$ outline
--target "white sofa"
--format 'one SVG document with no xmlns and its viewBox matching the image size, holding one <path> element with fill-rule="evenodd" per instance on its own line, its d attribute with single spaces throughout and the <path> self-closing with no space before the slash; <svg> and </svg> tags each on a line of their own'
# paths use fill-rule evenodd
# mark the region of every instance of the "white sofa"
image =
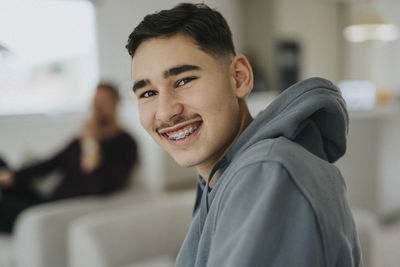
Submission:
<svg viewBox="0 0 400 267">
<path fill-rule="evenodd" d="M 121 266 L 142 261 L 138 266 L 145 266 L 144 261 L 152 262 L 156 266 L 169 266 L 164 263 L 172 264 L 190 223 L 195 195 L 194 190 L 170 193 L 126 192 L 107 197 L 88 197 L 66 200 L 40 205 L 27 209 L 18 218 L 13 237 L 0 236 L 0 267 L 55 267 L 80 266 L 84 267 Z"/>
<path fill-rule="evenodd" d="M 119 260 L 119 249 L 112 249 L 105 253 L 85 253 L 102 247 L 103 241 L 113 240 L 115 234 L 113 220 L 122 216 L 123 222 L 116 225 L 116 231 L 126 229 L 126 233 L 120 232 L 119 241 L 125 236 L 125 244 L 135 244 L 135 239 L 158 232 L 162 237 L 164 231 L 164 236 L 168 236 L 168 242 L 164 244 L 157 239 L 157 246 L 151 247 L 143 247 L 141 251 L 136 250 L 134 261 L 155 255 L 162 254 L 161 259 L 166 258 L 172 263 L 183 238 L 190 220 L 195 195 L 193 191 L 178 191 L 169 193 L 161 191 L 150 191 L 144 186 L 140 186 L 141 179 L 137 179 L 138 183 L 124 191 L 103 197 L 82 197 L 58 201 L 35 206 L 27 209 L 20 214 L 17 219 L 13 236 L 0 235 L 0 267 L 56 267 L 79 266 L 85 267 L 94 266 L 118 266 L 116 265 L 107 265 L 110 260 Z M 85 234 L 80 238 L 74 234 L 72 240 L 69 231 L 76 233 L 75 226 L 78 232 L 87 229 L 84 225 L 92 225 L 93 221 L 95 229 L 104 227 L 104 232 Z M 75 248 L 82 248 L 81 252 L 88 257 L 79 257 L 73 256 L 80 253 Z M 170 227 L 162 229 L 160 223 L 167 225 L 174 224 Z M 93 234 L 98 238 L 88 243 L 89 237 L 93 238 Z M 73 241 L 73 246 L 68 245 L 69 240 Z M 168 252 L 172 257 L 163 255 Z M 154 260 L 161 260 L 154 256 Z"/>
<path fill-rule="evenodd" d="M 163 194 L 145 203 L 139 205 L 120 207 L 118 209 L 101 212 L 94 215 L 81 217 L 70 225 L 68 237 L 69 267 L 135 267 L 143 266 L 172 267 L 176 256 L 190 224 L 195 197 L 195 192 L 191 190 L 184 192 Z"/>
<path fill-rule="evenodd" d="M 152 195 L 136 193 L 130 196 L 127 194 L 119 194 L 105 198 L 93 197 L 78 198 L 66 200 L 35 206 L 24 211 L 18 218 L 15 227 L 13 242 L 14 263 L 15 267 L 62 267 L 67 266 L 67 253 L 68 249 L 67 245 L 68 227 L 73 221 L 81 216 L 88 215 L 107 209 L 112 209 L 119 206 L 128 204 L 137 205 L 138 203 L 147 201 Z"/>
</svg>

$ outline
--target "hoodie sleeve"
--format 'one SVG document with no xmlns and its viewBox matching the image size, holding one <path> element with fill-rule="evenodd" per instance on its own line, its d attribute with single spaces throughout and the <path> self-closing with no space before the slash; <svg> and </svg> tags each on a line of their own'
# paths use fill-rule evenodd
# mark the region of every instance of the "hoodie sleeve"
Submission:
<svg viewBox="0 0 400 267">
<path fill-rule="evenodd" d="M 62 161 L 66 154 L 76 146 L 76 139 L 74 139 L 69 143 L 61 150 L 54 155 L 49 157 L 48 158 L 38 162 L 25 166 L 18 170 L 14 172 L 16 182 L 20 184 L 24 184 L 28 183 L 33 179 L 47 174 L 54 170 L 62 167 Z"/>
<path fill-rule="evenodd" d="M 207 266 L 232 267 L 263 266 L 276 267 L 297 267 L 324 266 L 323 247 L 317 221 L 311 206 L 292 181 L 288 173 L 279 163 L 263 162 L 253 164 L 239 170 L 234 176 L 229 185 L 225 188 L 224 197 L 219 207 L 215 228 L 214 237 Z"/>
</svg>

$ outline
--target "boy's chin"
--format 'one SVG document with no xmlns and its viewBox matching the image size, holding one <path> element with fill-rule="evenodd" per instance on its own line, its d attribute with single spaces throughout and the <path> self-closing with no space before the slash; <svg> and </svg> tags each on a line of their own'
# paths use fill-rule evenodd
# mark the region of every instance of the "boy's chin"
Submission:
<svg viewBox="0 0 400 267">
<path fill-rule="evenodd" d="M 182 167 L 189 168 L 189 167 L 193 167 L 197 165 L 197 160 L 196 163 L 193 159 L 192 161 L 178 157 L 174 157 L 174 156 L 170 154 L 170 156 L 174 159 L 176 163 Z"/>
</svg>

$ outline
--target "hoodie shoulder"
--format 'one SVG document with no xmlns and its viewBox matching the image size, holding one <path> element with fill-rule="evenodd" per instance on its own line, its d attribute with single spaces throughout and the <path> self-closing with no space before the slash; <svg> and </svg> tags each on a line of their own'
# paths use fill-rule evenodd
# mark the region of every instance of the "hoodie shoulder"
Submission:
<svg viewBox="0 0 400 267">
<path fill-rule="evenodd" d="M 227 157 L 234 157 L 236 153 L 240 153 L 249 147 L 261 140 L 273 138 L 284 137 L 300 145 L 315 155 L 329 162 L 334 162 L 344 154 L 346 150 L 346 137 L 348 129 L 348 115 L 345 102 L 339 89 L 331 82 L 325 79 L 319 78 L 311 78 L 295 84 L 284 91 L 262 112 L 257 117 L 242 134 L 229 153 Z"/>
<path fill-rule="evenodd" d="M 260 141 L 254 144 L 235 158 L 224 171 L 220 187 L 220 199 L 218 207 L 218 215 L 228 214 L 230 210 L 226 205 L 231 202 L 232 212 L 237 214 L 239 205 L 250 197 L 260 200 L 264 197 L 272 202 L 249 201 L 257 204 L 253 213 L 258 215 L 258 217 L 269 218 L 263 211 L 272 205 L 281 208 L 286 204 L 307 209 L 309 213 L 300 215 L 302 219 L 313 217 L 317 223 L 325 253 L 325 262 L 334 262 L 336 256 L 342 253 L 341 260 L 350 262 L 353 257 L 359 259 L 357 255 L 350 254 L 357 251 L 357 239 L 354 223 L 346 198 L 346 190 L 343 178 L 336 166 L 320 158 L 307 150 L 302 146 L 284 137 L 279 137 Z M 343 244 L 350 244 L 356 248 L 355 250 L 342 251 Z M 287 190 L 285 194 L 280 194 L 279 188 Z M 295 201 L 292 196 L 298 196 Z M 259 192 L 255 196 L 252 192 Z M 338 233 L 346 233 L 339 236 Z"/>
</svg>

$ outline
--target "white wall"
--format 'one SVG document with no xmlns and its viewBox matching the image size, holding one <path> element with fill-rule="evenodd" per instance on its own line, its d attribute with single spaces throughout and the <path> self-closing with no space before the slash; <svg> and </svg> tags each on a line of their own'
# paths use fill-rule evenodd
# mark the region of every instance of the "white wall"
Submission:
<svg viewBox="0 0 400 267">
<path fill-rule="evenodd" d="M 339 24 L 339 9 L 336 3 L 328 1 L 302 0 L 292 1 L 294 0 L 276 0 L 273 14 L 275 27 L 274 32 L 275 38 L 279 39 L 284 38 L 293 38 L 299 41 L 302 51 L 301 65 L 302 69 L 301 74 L 302 79 L 313 76 L 320 76 L 335 81 L 339 79 L 338 67 L 340 63 L 339 47 L 340 45 L 338 37 L 340 33 Z"/>
<path fill-rule="evenodd" d="M 24 115 L 4 116 L 0 116 L 0 154 L 12 167 L 17 168 L 21 166 L 25 162 L 48 156 L 56 152 L 64 146 L 72 137 L 77 135 L 85 117 L 85 114 L 72 113 L 67 114 L 56 114 L 52 115 L 40 114 Z"/>
<path fill-rule="evenodd" d="M 273 81 L 273 74 L 272 72 L 274 68 L 273 63 L 273 35 L 272 35 L 274 26 L 273 17 L 273 1 L 257 0 L 248 1 L 242 0 L 241 3 L 243 15 L 243 28 L 245 29 L 242 34 L 243 38 L 243 51 L 238 51 L 243 53 L 250 58 L 249 59 L 253 67 L 257 67 L 259 71 L 266 80 L 267 89 L 274 88 Z"/>
<path fill-rule="evenodd" d="M 287 40 L 293 40 L 298 42 L 301 46 L 300 69 L 300 79 L 303 79 L 314 76 L 320 76 L 337 82 L 340 78 L 341 51 L 340 24 L 340 5 L 332 1 L 306 0 L 270 0 L 266 1 L 260 0 L 246 1 L 248 0 L 242 0 L 241 4 L 244 16 L 243 20 L 244 24 L 244 45 L 247 50 L 257 55 L 257 62 L 264 74 L 268 79 L 268 85 L 273 91 L 276 87 L 276 79 L 275 48 L 278 41 Z"/>
<path fill-rule="evenodd" d="M 337 163 L 346 181 L 347 185 L 349 200 L 351 206 L 367 210 L 375 214 L 382 219 L 387 219 L 400 213 L 400 193 L 399 195 L 400 182 L 399 176 L 400 170 L 399 160 L 400 148 L 400 144 L 397 140 L 400 132 L 400 119 L 398 110 L 383 109 L 367 112 L 354 112 L 350 113 L 350 125 L 348 137 L 348 146 L 346 154 Z"/>
<path fill-rule="evenodd" d="M 275 78 L 273 57 L 274 53 L 274 45 L 277 40 L 284 39 L 295 39 L 302 45 L 301 71 L 301 79 L 313 76 L 321 76 L 337 82 L 344 79 L 370 79 L 378 86 L 386 86 L 400 94 L 400 77 L 398 73 L 400 68 L 400 40 L 387 43 L 374 43 L 352 44 L 344 40 L 342 30 L 365 6 L 366 2 L 374 2 L 376 7 L 391 19 L 400 28 L 400 0 L 376 0 L 372 1 L 344 0 L 254 0 L 250 1 L 242 0 L 241 4 L 243 12 L 243 42 L 246 49 L 257 53 L 259 63 L 272 84 Z"/>
</svg>

